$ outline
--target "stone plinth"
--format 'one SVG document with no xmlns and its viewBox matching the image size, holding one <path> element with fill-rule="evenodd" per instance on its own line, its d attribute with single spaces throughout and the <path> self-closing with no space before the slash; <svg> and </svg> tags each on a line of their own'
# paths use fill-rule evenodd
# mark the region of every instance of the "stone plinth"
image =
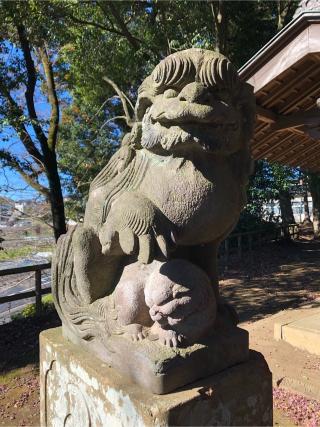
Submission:
<svg viewBox="0 0 320 427">
<path fill-rule="evenodd" d="M 111 336 L 108 340 L 108 349 L 101 345 L 99 341 L 85 341 L 80 339 L 69 330 L 63 327 L 63 335 L 73 343 L 93 354 L 93 357 L 99 356 L 101 360 L 114 368 L 130 381 L 135 383 L 155 394 L 165 394 L 198 380 L 212 375 L 249 359 L 249 353 L 248 332 L 238 327 L 233 327 L 227 330 L 216 333 L 199 343 L 183 348 L 174 348 L 165 346 L 155 341 L 146 340 L 135 342 L 122 336 Z"/>
<path fill-rule="evenodd" d="M 64 426 L 72 427 L 121 426 L 143 426 L 196 425 L 200 426 L 215 425 L 272 425 L 272 381 L 271 374 L 265 361 L 261 354 L 251 351 L 249 360 L 165 395 L 156 395 L 141 388 L 133 383 L 93 355 L 62 337 L 61 327 L 43 332 L 40 339 L 41 403 L 41 425 L 53 427 Z"/>
<path fill-rule="evenodd" d="M 283 340 L 288 343 L 297 348 L 307 351 L 312 354 L 320 355 L 320 310 L 318 309 L 308 312 L 306 309 L 303 313 L 298 311 L 294 311 L 286 316 L 284 316 L 275 323 L 274 330 L 274 336 L 276 340 Z"/>
</svg>

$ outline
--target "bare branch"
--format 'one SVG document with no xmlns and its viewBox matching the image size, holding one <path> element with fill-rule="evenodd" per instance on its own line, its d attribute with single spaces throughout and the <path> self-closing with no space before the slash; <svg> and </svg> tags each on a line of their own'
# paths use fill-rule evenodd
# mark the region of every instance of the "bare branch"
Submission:
<svg viewBox="0 0 320 427">
<path fill-rule="evenodd" d="M 8 89 L 2 80 L 0 80 L 0 94 L 7 102 L 10 114 L 7 115 L 8 120 L 10 125 L 17 133 L 21 141 L 30 155 L 34 158 L 40 163 L 44 162 L 43 161 L 43 157 L 39 150 L 36 147 L 31 137 L 26 128 L 20 119 L 23 115 L 23 111 L 12 97 Z"/>
<path fill-rule="evenodd" d="M 118 95 L 119 96 L 122 103 L 122 104 L 126 119 L 126 122 L 129 127 L 133 127 L 134 121 L 131 117 L 128 109 L 126 96 L 124 94 L 117 85 L 114 81 L 105 76 L 102 78 L 110 85 L 111 85 Z"/>
<path fill-rule="evenodd" d="M 17 171 L 26 182 L 34 189 L 42 194 L 47 198 L 49 197 L 49 190 L 45 187 L 40 184 L 30 175 L 23 169 L 23 167 L 17 157 L 5 150 L 0 150 L 0 160 L 4 165 Z"/>
<path fill-rule="evenodd" d="M 52 229 L 53 229 L 53 225 L 44 219 L 47 215 L 47 213 L 43 214 L 42 216 L 38 215 L 37 216 L 26 213 L 22 211 L 14 206 L 13 205 L 13 209 L 18 212 L 25 218 L 41 221 L 44 224 L 48 226 Z"/>
<path fill-rule="evenodd" d="M 127 117 L 125 116 L 116 116 L 114 117 L 113 117 L 104 122 L 100 129 L 101 130 L 106 125 L 111 122 L 115 120 L 120 119 L 125 120 L 127 123 Z"/>
</svg>

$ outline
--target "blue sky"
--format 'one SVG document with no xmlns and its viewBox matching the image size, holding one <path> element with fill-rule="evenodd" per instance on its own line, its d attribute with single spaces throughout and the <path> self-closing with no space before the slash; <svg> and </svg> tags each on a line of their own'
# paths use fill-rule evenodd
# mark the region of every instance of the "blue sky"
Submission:
<svg viewBox="0 0 320 427">
<path fill-rule="evenodd" d="M 38 193 L 29 186 L 28 186 L 19 173 L 9 168 L 2 168 L 0 171 L 0 195 L 11 198 L 15 200 L 24 199 L 31 199 L 37 197 Z M 12 127 L 2 124 L 0 119 L 0 149 L 6 149 L 21 159 L 25 156 L 26 158 L 31 159 L 17 135 Z M 5 41 L 1 47 L 0 60 L 0 64 L 9 79 L 13 72 L 10 68 L 15 69 L 16 60 L 21 61 L 22 57 L 22 52 L 17 46 Z M 39 120 L 45 120 L 49 118 L 50 112 L 50 107 L 46 98 L 42 93 L 41 88 L 41 82 L 38 80 L 35 93 L 35 107 Z M 11 91 L 11 94 L 16 101 L 24 110 L 26 118 L 28 115 L 25 104 L 25 99 L 24 95 L 25 87 L 23 84 L 17 89 Z M 33 138 L 35 136 L 31 125 L 26 125 L 28 131 Z M 42 183 L 47 184 L 44 180 Z"/>
<path fill-rule="evenodd" d="M 30 199 L 38 197 L 38 193 L 25 183 L 22 177 L 15 171 L 8 168 L 2 168 L 0 171 L 0 195 L 11 198 L 15 200 L 26 199 Z M 6 149 L 21 159 L 25 158 L 31 160 L 23 145 L 17 136 L 13 128 L 2 123 L 0 115 L 0 149 Z M 2 46 L 4 48 L 0 55 L 0 65 L 6 76 L 10 79 L 10 74 L 13 71 L 8 71 L 8 67 L 12 64 L 14 64 L 16 59 L 23 62 L 21 50 L 6 41 Z M 41 89 L 40 82 L 38 81 L 35 93 L 35 107 L 39 120 L 47 120 L 50 115 L 50 107 L 46 97 L 42 94 Z M 25 116 L 28 117 L 28 113 L 26 109 L 24 92 L 26 87 L 22 84 L 19 88 L 11 92 L 11 94 L 24 111 Z M 60 105 L 69 105 L 72 100 L 70 93 L 66 91 L 60 91 L 58 95 L 61 101 Z M 120 132 L 116 122 L 112 123 L 109 124 L 115 137 L 118 137 Z M 25 124 L 30 135 L 36 141 L 32 126 L 26 121 Z M 120 100 L 115 97 L 110 101 L 113 105 L 120 103 Z M 46 186 L 46 179 L 43 178 L 42 184 Z M 47 125 L 43 122 L 43 129 Z"/>
</svg>

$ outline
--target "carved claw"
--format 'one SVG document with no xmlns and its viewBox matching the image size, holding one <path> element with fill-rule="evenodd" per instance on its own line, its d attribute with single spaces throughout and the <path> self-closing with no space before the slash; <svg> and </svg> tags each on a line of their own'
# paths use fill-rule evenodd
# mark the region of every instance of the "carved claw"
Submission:
<svg viewBox="0 0 320 427">
<path fill-rule="evenodd" d="M 134 342 L 135 342 L 141 341 L 147 337 L 146 333 L 143 329 L 143 327 L 139 324 L 129 324 L 131 325 L 126 325 L 124 331 L 124 335 L 130 339 Z"/>
<path fill-rule="evenodd" d="M 137 254 L 138 260 L 145 264 L 151 263 L 158 248 L 166 259 L 170 250 L 174 243 L 174 235 L 172 231 L 172 225 L 169 220 L 165 217 L 154 204 L 144 197 L 134 193 L 127 193 L 113 206 L 108 216 L 106 221 L 102 226 L 99 232 L 99 237 L 102 247 L 103 254 L 111 254 L 120 249 L 124 254 L 131 255 Z M 114 243 L 118 240 L 118 246 Z"/>
<path fill-rule="evenodd" d="M 180 346 L 186 338 L 184 336 L 172 330 L 167 330 L 160 328 L 158 324 L 156 322 L 151 329 L 151 332 L 148 337 L 150 341 L 158 340 L 161 344 L 166 346 L 175 348 Z"/>
</svg>

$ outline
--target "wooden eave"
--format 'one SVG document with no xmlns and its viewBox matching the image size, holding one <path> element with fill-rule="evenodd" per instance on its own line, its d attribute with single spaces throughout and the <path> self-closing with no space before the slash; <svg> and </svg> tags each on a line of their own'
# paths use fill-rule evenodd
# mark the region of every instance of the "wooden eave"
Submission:
<svg viewBox="0 0 320 427">
<path fill-rule="evenodd" d="M 257 104 L 257 120 L 253 139 L 251 143 L 252 154 L 254 159 L 264 159 L 320 173 L 320 109 L 316 103 L 320 98 L 320 12 L 303 14 L 285 28 L 239 70 L 240 77 L 253 86 Z"/>
</svg>

